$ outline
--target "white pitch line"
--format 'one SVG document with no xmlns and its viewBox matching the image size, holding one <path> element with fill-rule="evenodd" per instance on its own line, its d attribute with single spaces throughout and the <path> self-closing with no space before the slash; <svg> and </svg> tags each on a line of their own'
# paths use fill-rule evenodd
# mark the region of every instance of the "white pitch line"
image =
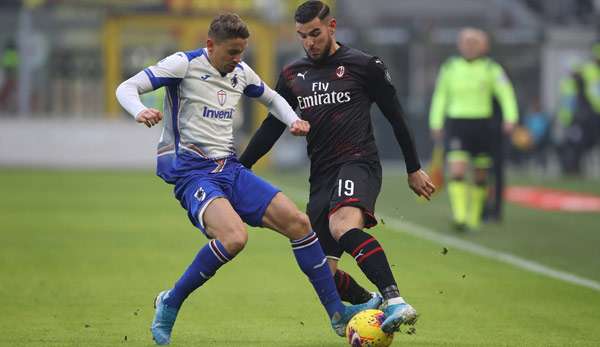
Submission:
<svg viewBox="0 0 600 347">
<path fill-rule="evenodd" d="M 404 220 L 400 220 L 396 218 L 379 214 L 379 216 L 385 220 L 385 224 L 391 226 L 393 232 L 405 232 L 414 236 L 434 242 L 447 247 L 449 246 L 487 258 L 492 259 L 535 273 L 566 282 L 595 290 L 600 292 L 600 282 L 575 275 L 571 273 L 555 269 L 530 260 L 519 257 L 509 253 L 494 250 L 469 241 L 467 241 L 451 236 L 441 234 L 423 226 Z M 283 192 L 290 195 L 293 199 L 297 200 L 306 201 L 306 197 L 307 193 L 294 188 L 286 187 Z"/>
</svg>

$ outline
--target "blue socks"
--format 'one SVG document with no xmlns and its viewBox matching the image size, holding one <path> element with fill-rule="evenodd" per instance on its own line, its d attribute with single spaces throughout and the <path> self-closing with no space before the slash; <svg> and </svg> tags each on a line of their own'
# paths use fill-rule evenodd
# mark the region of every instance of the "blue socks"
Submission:
<svg viewBox="0 0 600 347">
<path fill-rule="evenodd" d="M 198 253 L 193 261 L 181 277 L 175 284 L 164 301 L 169 307 L 179 309 L 184 300 L 196 289 L 206 282 L 209 278 L 213 276 L 220 267 L 232 259 L 219 240 L 214 239 L 204 246 Z"/>
<path fill-rule="evenodd" d="M 315 233 L 311 231 L 308 235 L 298 240 L 291 241 L 294 254 L 298 264 L 302 270 L 308 277 L 318 295 L 330 318 L 336 313 L 344 314 L 345 307 L 342 303 L 338 294 L 335 283 L 327 262 L 326 258 Z"/>
<path fill-rule="evenodd" d="M 292 241 L 292 248 L 298 264 L 302 270 L 308 277 L 318 295 L 330 318 L 336 313 L 344 314 L 345 308 L 341 301 L 334 280 L 315 232 L 311 232 L 300 240 Z M 168 296 L 164 299 L 164 303 L 170 307 L 179 309 L 186 298 L 196 289 L 205 283 L 209 278 L 213 276 L 220 267 L 232 259 L 221 243 L 217 240 L 210 240 L 198 253 L 193 261 L 170 291 Z"/>
</svg>

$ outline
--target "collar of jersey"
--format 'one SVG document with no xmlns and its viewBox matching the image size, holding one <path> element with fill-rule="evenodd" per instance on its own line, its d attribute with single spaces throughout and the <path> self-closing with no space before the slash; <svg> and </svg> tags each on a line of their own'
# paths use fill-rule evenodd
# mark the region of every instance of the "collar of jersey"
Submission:
<svg viewBox="0 0 600 347">
<path fill-rule="evenodd" d="M 347 49 L 347 47 L 339 42 L 336 41 L 336 42 L 339 46 L 339 48 L 332 54 L 326 57 L 326 58 L 319 62 L 315 62 L 313 61 L 313 64 L 320 65 L 327 64 L 337 56 L 340 54 L 339 52 Z M 311 61 L 310 59 L 310 58 L 308 59 Z"/>
</svg>

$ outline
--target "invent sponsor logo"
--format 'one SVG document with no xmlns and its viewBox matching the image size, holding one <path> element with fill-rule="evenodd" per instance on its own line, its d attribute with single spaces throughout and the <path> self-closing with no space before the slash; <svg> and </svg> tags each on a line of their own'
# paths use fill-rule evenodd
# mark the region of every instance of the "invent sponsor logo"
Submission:
<svg viewBox="0 0 600 347">
<path fill-rule="evenodd" d="M 203 117 L 207 118 L 224 119 L 231 119 L 233 115 L 234 109 L 232 108 L 224 110 L 218 110 L 210 108 L 206 106 L 204 106 L 203 111 Z"/>
</svg>

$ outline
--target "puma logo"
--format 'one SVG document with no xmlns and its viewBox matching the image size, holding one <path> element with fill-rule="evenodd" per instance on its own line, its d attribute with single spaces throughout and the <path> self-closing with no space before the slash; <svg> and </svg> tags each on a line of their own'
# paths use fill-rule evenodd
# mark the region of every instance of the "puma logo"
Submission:
<svg viewBox="0 0 600 347">
<path fill-rule="evenodd" d="M 355 260 L 359 258 L 364 255 L 364 249 L 361 249 L 357 255 L 355 256 Z"/>
<path fill-rule="evenodd" d="M 303 73 L 298 72 L 297 75 L 297 76 L 302 77 L 303 80 L 305 80 L 305 76 L 308 71 L 308 70 Z"/>
</svg>

